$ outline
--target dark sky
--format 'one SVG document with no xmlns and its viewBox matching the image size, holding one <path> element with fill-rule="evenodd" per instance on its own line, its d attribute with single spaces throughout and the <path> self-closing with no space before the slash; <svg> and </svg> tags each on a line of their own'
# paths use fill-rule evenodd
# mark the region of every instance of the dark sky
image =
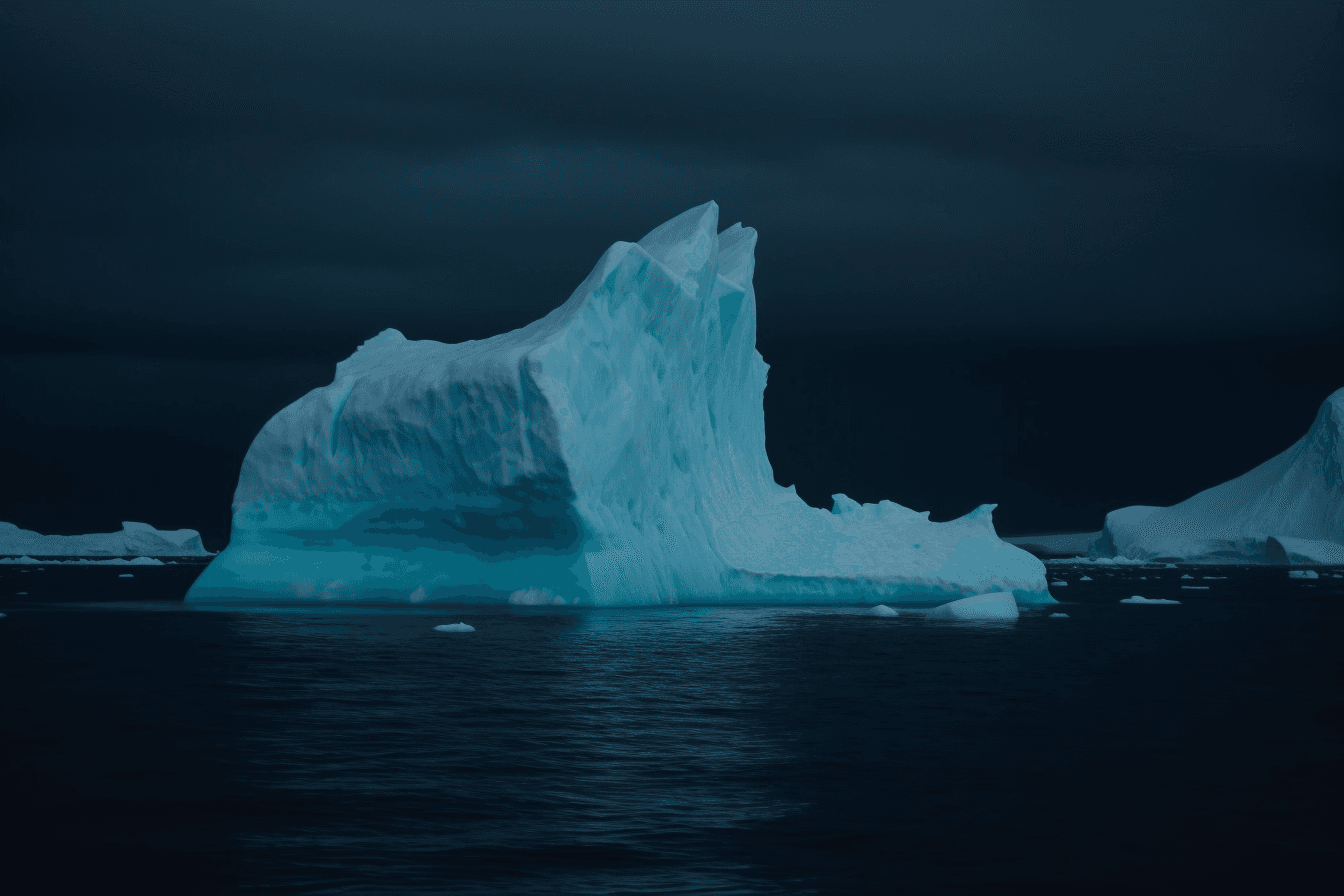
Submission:
<svg viewBox="0 0 1344 896">
<path fill-rule="evenodd" d="M 1336 3 L 1079 4 L 1075 3 L 401 3 L 300 2 L 8 3 L 0 11 L 0 519 L 48 532 L 113 531 L 123 519 L 201 530 L 210 548 L 223 547 L 237 468 L 253 435 L 279 407 L 332 379 L 332 365 L 385 326 L 450 343 L 513 329 L 560 305 L 614 240 L 632 240 L 685 209 L 714 198 L 725 226 L 739 220 L 758 229 L 759 348 L 772 367 L 766 401 L 768 448 L 778 479 L 822 507 L 837 490 L 866 501 L 890 498 L 945 519 L 992 501 L 1001 533 L 1099 528 L 1104 511 L 1132 503 L 1171 504 L 1268 459 L 1306 431 L 1321 400 L 1344 383 L 1343 5 Z"/>
</svg>

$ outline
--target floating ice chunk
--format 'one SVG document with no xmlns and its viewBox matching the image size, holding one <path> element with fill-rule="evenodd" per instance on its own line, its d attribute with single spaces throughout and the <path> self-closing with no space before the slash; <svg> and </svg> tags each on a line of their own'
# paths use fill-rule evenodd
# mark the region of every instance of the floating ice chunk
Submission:
<svg viewBox="0 0 1344 896">
<path fill-rule="evenodd" d="M 1338 574 L 1333 574 L 1334 579 L 1335 578 L 1344 578 L 1344 575 Z"/>
<path fill-rule="evenodd" d="M 1138 604 L 1180 604 L 1179 601 L 1164 599 L 1148 599 L 1137 595 L 1129 598 L 1120 600 L 1119 603 Z"/>
<path fill-rule="evenodd" d="M 1083 576 L 1078 580 L 1081 581 L 1093 581 L 1092 577 L 1087 576 Z"/>
<path fill-rule="evenodd" d="M 1052 587 L 1060 587 L 1067 586 L 1067 582 L 1062 580 L 1049 582 Z"/>
<path fill-rule="evenodd" d="M 1205 580 L 1224 580 L 1229 577 L 1223 576 L 1202 576 L 1201 578 Z"/>
<path fill-rule="evenodd" d="M 566 604 L 565 599 L 546 589 L 526 589 L 512 592 L 508 600 L 509 604 L 517 606 L 562 606 Z"/>
<path fill-rule="evenodd" d="M 878 605 L 869 609 L 867 613 L 871 615 L 885 617 L 894 617 L 899 615 L 896 610 L 886 605 Z"/>
<path fill-rule="evenodd" d="M 1137 566 L 1152 565 L 1150 561 L 1119 556 L 1117 557 L 1104 557 L 1086 558 L 1082 557 L 1070 558 L 1054 558 L 1043 560 L 1047 564 L 1081 565 L 1124 566 Z"/>
<path fill-rule="evenodd" d="M 1188 574 L 1183 574 L 1180 578 L 1184 580 L 1187 580 L 1195 578 L 1194 577 Z"/>
<path fill-rule="evenodd" d="M 0 564 L 27 565 L 37 565 L 40 561 L 25 555 L 17 558 L 0 558 Z"/>
<path fill-rule="evenodd" d="M 1306 579 L 1316 579 L 1319 577 L 1317 572 L 1313 570 L 1289 570 L 1289 576 L 1293 578 Z"/>
<path fill-rule="evenodd" d="M 1062 613 L 1052 613 L 1049 618 L 1069 618 L 1068 614 Z"/>
<path fill-rule="evenodd" d="M 1018 619 L 1019 613 L 1016 602 L 1011 592 L 995 592 L 961 599 L 936 607 L 929 611 L 925 618 L 936 620 L 977 621 L 1001 621 Z"/>
<path fill-rule="evenodd" d="M 1141 576 L 1140 579 L 1146 581 L 1147 579 L 1147 577 L 1145 576 Z"/>
<path fill-rule="evenodd" d="M 133 574 L 127 573 L 125 574 L 121 574 L 117 577 L 122 578 L 133 578 Z"/>
<path fill-rule="evenodd" d="M 452 624 L 444 624 L 435 626 L 433 630 L 441 632 L 475 632 L 474 627 L 465 623 L 456 623 Z"/>
<path fill-rule="evenodd" d="M 1184 590 L 1209 590 L 1209 586 L 1199 586 L 1183 585 L 1180 587 Z"/>
</svg>

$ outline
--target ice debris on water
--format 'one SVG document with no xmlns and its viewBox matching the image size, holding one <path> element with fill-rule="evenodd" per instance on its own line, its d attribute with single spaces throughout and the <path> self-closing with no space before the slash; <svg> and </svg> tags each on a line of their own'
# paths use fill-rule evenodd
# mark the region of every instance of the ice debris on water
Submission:
<svg viewBox="0 0 1344 896">
<path fill-rule="evenodd" d="M 1209 586 L 1201 586 L 1181 585 L 1182 590 L 1209 590 Z"/>
<path fill-rule="evenodd" d="M 1068 614 L 1062 613 L 1052 613 L 1049 618 L 1069 618 Z"/>
<path fill-rule="evenodd" d="M 1012 592 L 997 592 L 960 599 L 934 608 L 927 613 L 926 619 L 937 620 L 968 621 L 1001 621 L 1016 620 L 1020 614 Z"/>
<path fill-rule="evenodd" d="M 1119 603 L 1138 604 L 1180 604 L 1179 601 L 1164 599 L 1148 599 L 1138 595 L 1125 599 L 1121 599 Z"/>
<path fill-rule="evenodd" d="M 1081 581 L 1093 581 L 1092 577 L 1087 576 L 1083 576 L 1078 580 Z"/>
<path fill-rule="evenodd" d="M 878 605 L 869 609 L 867 613 L 871 615 L 885 617 L 894 617 L 899 615 L 896 610 L 886 605 Z"/>
<path fill-rule="evenodd" d="M 434 631 L 447 632 L 475 632 L 474 627 L 465 623 L 456 623 L 452 624 L 442 624 L 434 627 Z"/>
<path fill-rule="evenodd" d="M 1180 579 L 1186 580 L 1193 579 L 1194 577 L 1188 574 L 1183 574 Z"/>
<path fill-rule="evenodd" d="M 127 573 L 125 574 L 121 574 L 117 577 L 122 578 L 133 578 L 133 574 Z"/>
<path fill-rule="evenodd" d="M 1318 573 L 1313 570 L 1290 570 L 1288 575 L 1292 578 L 1305 579 L 1315 579 L 1319 578 Z"/>
</svg>

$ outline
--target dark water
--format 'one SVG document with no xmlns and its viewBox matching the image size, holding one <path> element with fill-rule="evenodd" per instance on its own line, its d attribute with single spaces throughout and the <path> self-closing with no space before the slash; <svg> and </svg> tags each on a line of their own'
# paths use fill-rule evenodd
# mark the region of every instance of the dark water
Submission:
<svg viewBox="0 0 1344 896">
<path fill-rule="evenodd" d="M 846 609 L 674 609 L 573 612 L 317 608 L 307 613 L 197 611 L 176 603 L 200 567 L 48 567 L 42 572 L 0 566 L 0 736 L 5 892 L 97 892 L 112 886 L 144 892 L 385 893 L 1159 892 L 1308 891 L 1340 864 L 1344 579 L 1291 580 L 1283 569 L 1115 570 L 1051 567 L 1067 620 L 1032 612 L 1012 626 L 927 623 L 916 617 L 874 618 Z M 1119 605 L 1130 594 L 1183 600 L 1180 606 Z M 471 622 L 474 634 L 437 634 L 435 623 Z"/>
</svg>

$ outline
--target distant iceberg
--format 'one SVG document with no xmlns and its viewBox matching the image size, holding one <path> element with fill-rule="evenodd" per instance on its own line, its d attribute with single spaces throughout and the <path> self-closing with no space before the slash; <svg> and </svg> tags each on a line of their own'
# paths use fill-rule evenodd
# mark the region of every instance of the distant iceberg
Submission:
<svg viewBox="0 0 1344 896">
<path fill-rule="evenodd" d="M 1344 564 L 1344 389 L 1339 389 L 1323 403 L 1310 430 L 1290 448 L 1242 476 L 1199 493 L 1173 507 L 1132 506 L 1108 513 L 1101 536 L 1091 545 L 1091 557 L 1207 563 L 1270 562 L 1301 564 Z"/>
<path fill-rule="evenodd" d="M 1012 593 L 992 593 L 965 598 L 933 608 L 926 615 L 926 619 L 949 621 L 1011 621 L 1019 618 L 1019 609 Z"/>
<path fill-rule="evenodd" d="M 20 528 L 10 523 L 0 521 L 0 555 L 19 555 L 65 557 L 115 557 L 122 556 L 155 557 L 212 556 L 203 548 L 199 533 L 193 529 L 159 530 L 147 524 L 135 522 L 123 522 L 123 531 L 114 533 L 67 536 L 41 534 Z"/>
<path fill-rule="evenodd" d="M 777 486 L 766 454 L 763 403 L 767 366 L 755 348 L 754 230 L 737 224 L 718 234 L 718 206 L 711 201 L 665 223 L 636 243 L 616 242 L 564 305 L 524 328 L 485 340 L 448 345 L 385 330 L 337 365 L 335 380 L 277 413 L 256 436 L 245 458 L 234 498 L 231 542 L 192 586 L 187 600 L 259 600 L 284 595 L 315 599 L 430 600 L 597 606 L 685 603 L 836 603 L 923 601 L 999 591 L 1026 603 L 1051 603 L 1042 562 L 996 537 L 991 503 L 943 524 L 889 501 L 863 505 L 837 494 L 831 512 L 809 507 L 792 489 Z"/>
</svg>

